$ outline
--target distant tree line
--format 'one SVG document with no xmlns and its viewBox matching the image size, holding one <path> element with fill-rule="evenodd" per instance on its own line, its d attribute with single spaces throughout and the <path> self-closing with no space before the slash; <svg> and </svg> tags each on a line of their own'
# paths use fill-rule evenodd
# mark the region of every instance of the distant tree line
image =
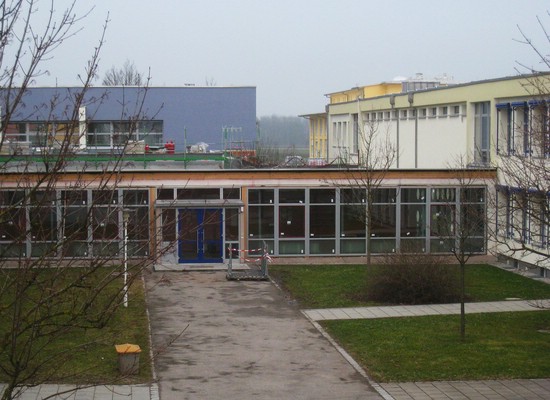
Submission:
<svg viewBox="0 0 550 400">
<path fill-rule="evenodd" d="M 265 145 L 269 145 L 269 147 L 286 148 L 308 148 L 309 137 L 309 133 L 307 120 L 303 118 L 294 116 L 283 116 L 273 115 L 271 116 L 264 116 L 259 118 L 260 142 Z"/>
</svg>

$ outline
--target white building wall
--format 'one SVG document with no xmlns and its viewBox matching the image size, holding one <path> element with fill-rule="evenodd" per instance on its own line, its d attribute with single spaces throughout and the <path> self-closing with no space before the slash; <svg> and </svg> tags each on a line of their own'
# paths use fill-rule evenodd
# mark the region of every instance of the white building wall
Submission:
<svg viewBox="0 0 550 400">
<path fill-rule="evenodd" d="M 328 146 L 329 162 L 339 159 L 345 159 L 349 158 L 350 150 L 352 143 L 352 129 L 350 121 L 352 117 L 348 114 L 341 114 L 339 115 L 331 115 L 329 119 L 329 135 L 328 133 L 329 141 Z"/>
<path fill-rule="evenodd" d="M 404 169 L 411 169 L 416 167 L 415 164 L 416 141 L 415 134 L 415 121 L 413 118 L 407 119 L 400 117 L 399 120 L 399 146 L 396 148 L 399 156 L 399 163 L 398 167 Z"/>
<path fill-rule="evenodd" d="M 454 117 L 446 116 L 448 117 L 426 118 L 418 119 L 418 159 L 417 168 L 443 168 L 456 167 L 458 160 L 467 155 L 466 116 L 460 116 Z"/>
</svg>

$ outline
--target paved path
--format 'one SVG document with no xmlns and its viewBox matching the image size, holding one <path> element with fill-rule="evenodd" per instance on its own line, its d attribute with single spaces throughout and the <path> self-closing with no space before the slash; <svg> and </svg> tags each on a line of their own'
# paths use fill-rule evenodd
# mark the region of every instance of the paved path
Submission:
<svg viewBox="0 0 550 400">
<path fill-rule="evenodd" d="M 347 308 L 307 309 L 302 311 L 308 318 L 314 321 L 346 319 L 367 319 L 397 317 L 406 317 L 430 315 L 460 314 L 460 303 L 455 304 L 418 305 L 400 306 L 359 307 Z M 546 309 L 550 309 L 550 300 L 534 300 L 530 301 L 514 300 L 507 301 L 468 303 L 465 304 L 465 310 L 467 314 L 478 313 L 518 311 L 532 311 Z"/>
<path fill-rule="evenodd" d="M 167 272 L 153 274 L 146 279 L 150 291 L 148 296 L 153 338 L 154 351 L 158 351 L 156 362 L 161 400 L 208 399 L 238 400 L 251 399 L 313 399 L 320 400 L 383 399 L 363 376 L 357 372 L 283 294 L 270 282 L 227 281 L 223 272 L 197 272 L 181 273 Z"/>
<path fill-rule="evenodd" d="M 530 380 L 490 381 L 451 381 L 408 383 L 382 384 L 381 386 L 389 395 L 388 400 L 478 400 L 546 400 L 550 399 L 550 379 L 536 379 Z"/>
<path fill-rule="evenodd" d="M 149 385 L 106 385 L 78 388 L 73 385 L 64 385 L 48 384 L 29 388 L 25 388 L 20 397 L 19 400 L 39 400 L 47 398 L 54 395 L 53 399 L 82 400 L 146 400 L 153 399 L 155 396 Z M 0 393 L 3 393 L 4 385 L 0 384 Z"/>
</svg>

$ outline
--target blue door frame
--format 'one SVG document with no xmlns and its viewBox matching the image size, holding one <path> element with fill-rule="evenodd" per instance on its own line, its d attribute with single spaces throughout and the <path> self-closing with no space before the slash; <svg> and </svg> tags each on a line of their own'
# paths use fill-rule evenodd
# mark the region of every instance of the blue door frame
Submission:
<svg viewBox="0 0 550 400">
<path fill-rule="evenodd" d="M 223 262 L 223 209 L 178 209 L 178 257 L 179 263 L 218 263 Z"/>
</svg>

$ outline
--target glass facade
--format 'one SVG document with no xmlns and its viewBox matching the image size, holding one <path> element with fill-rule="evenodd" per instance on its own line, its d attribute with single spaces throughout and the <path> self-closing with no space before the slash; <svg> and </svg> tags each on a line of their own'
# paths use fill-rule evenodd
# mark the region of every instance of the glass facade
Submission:
<svg viewBox="0 0 550 400">
<path fill-rule="evenodd" d="M 163 206 L 158 211 L 157 232 L 162 243 L 178 242 L 183 236 L 181 221 L 191 215 L 198 221 L 193 228 L 193 249 L 197 248 L 195 241 L 204 244 L 204 254 L 215 245 L 217 254 L 223 244 L 221 258 L 236 257 L 243 251 L 258 251 L 266 244 L 271 255 L 282 256 L 319 255 L 366 255 L 368 245 L 373 255 L 398 252 L 451 253 L 456 246 L 459 227 L 467 230 L 467 250 L 476 253 L 484 253 L 486 249 L 486 192 L 484 187 L 459 188 L 450 186 L 440 187 L 380 187 L 369 194 L 365 189 L 333 188 L 248 188 L 243 194 L 242 206 L 223 206 L 224 199 L 241 199 L 241 188 L 156 188 L 156 201 L 175 202 L 178 206 Z M 66 189 L 42 191 L 8 190 L 0 191 L 0 255 L 6 257 L 32 256 L 68 257 L 121 256 L 125 215 L 130 256 L 147 256 L 152 242 L 150 220 L 153 206 L 147 187 L 110 190 Z M 508 232 L 525 232 L 525 221 L 517 211 L 507 219 Z M 204 218 L 209 212 L 216 213 L 219 224 L 212 228 Z M 196 201 L 204 201 L 215 206 L 204 206 L 205 215 L 199 213 L 200 206 L 194 205 L 187 210 L 186 205 Z M 548 232 L 537 228 L 536 243 L 547 242 Z M 511 196 L 513 201 L 519 201 L 519 196 Z M 366 224 L 370 215 L 371 224 Z"/>
<path fill-rule="evenodd" d="M 124 233 L 124 213 L 128 214 L 127 236 L 130 256 L 147 256 L 149 252 L 149 201 L 147 189 L 85 190 L 76 189 L 72 190 L 62 190 L 34 191 L 16 190 L 0 191 L 0 256 L 8 258 L 19 257 L 58 257 L 121 256 Z"/>
<path fill-rule="evenodd" d="M 485 253 L 485 187 L 467 188 L 461 191 L 454 187 L 400 187 L 375 189 L 371 195 L 372 207 L 368 210 L 368 193 L 363 189 L 328 188 L 292 189 L 279 188 L 249 189 L 248 222 L 248 244 L 250 248 L 258 247 L 264 239 L 273 255 L 365 255 L 369 244 L 372 254 L 393 253 L 397 251 L 416 252 L 449 253 L 456 247 L 456 225 L 459 220 L 469 229 L 467 250 L 476 253 Z M 366 230 L 368 214 L 371 219 L 370 231 Z"/>
</svg>

